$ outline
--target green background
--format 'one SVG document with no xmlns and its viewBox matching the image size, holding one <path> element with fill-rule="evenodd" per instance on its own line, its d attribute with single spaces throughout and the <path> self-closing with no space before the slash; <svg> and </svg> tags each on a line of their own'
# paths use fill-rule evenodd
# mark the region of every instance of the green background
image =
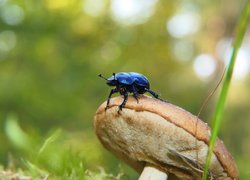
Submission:
<svg viewBox="0 0 250 180">
<path fill-rule="evenodd" d="M 141 73 L 147 76 L 151 84 L 151 89 L 160 94 L 162 98 L 191 112 L 197 114 L 202 103 L 219 80 L 223 71 L 224 64 L 218 53 L 218 43 L 223 39 L 233 38 L 235 26 L 242 8 L 240 1 L 235 0 L 209 1 L 154 1 L 154 8 L 142 11 L 132 16 L 121 19 L 112 11 L 115 1 L 99 0 L 92 4 L 87 0 L 46 0 L 42 1 L 12 0 L 0 0 L 0 163 L 5 168 L 15 171 L 23 171 L 32 176 L 38 176 L 46 174 L 59 177 L 63 174 L 68 177 L 73 174 L 86 174 L 86 170 L 99 172 L 98 167 L 102 167 L 107 173 L 117 174 L 123 172 L 126 178 L 134 178 L 138 176 L 134 171 L 115 158 L 100 145 L 94 133 L 93 126 L 93 119 L 96 109 L 108 96 L 110 89 L 97 75 L 101 73 L 109 78 L 113 72 L 132 71 Z M 248 72 L 243 78 L 233 80 L 221 128 L 220 137 L 234 157 L 239 169 L 241 179 L 248 179 L 250 175 L 250 110 L 250 92 L 250 77 Z M 166 25 L 175 15 L 181 13 L 195 13 L 199 20 L 199 29 L 182 37 L 175 37 L 167 30 Z M 209 54 L 215 58 L 216 68 L 211 76 L 203 78 L 194 72 L 195 58 L 201 54 Z M 215 94 L 202 113 L 201 118 L 210 124 L 214 106 L 217 95 Z M 249 44 L 248 32 L 244 43 Z M 185 28 L 183 24 L 179 23 L 180 29 Z M 186 44 L 184 49 L 177 44 Z M 144 17 L 140 22 L 140 16 Z"/>
</svg>

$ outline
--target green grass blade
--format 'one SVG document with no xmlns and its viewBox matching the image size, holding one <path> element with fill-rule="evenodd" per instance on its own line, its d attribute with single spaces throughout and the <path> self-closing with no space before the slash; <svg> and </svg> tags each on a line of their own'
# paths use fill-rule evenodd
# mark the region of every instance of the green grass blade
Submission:
<svg viewBox="0 0 250 180">
<path fill-rule="evenodd" d="M 250 4 L 249 0 L 247 0 L 246 5 L 245 5 L 240 18 L 239 23 L 236 30 L 236 36 L 233 43 L 233 49 L 229 64 L 226 73 L 225 79 L 224 79 L 220 95 L 217 103 L 216 106 L 215 112 L 213 116 L 213 121 L 212 134 L 210 139 L 208 153 L 206 161 L 204 173 L 203 178 L 203 180 L 206 180 L 211 159 L 216 140 L 220 127 L 222 119 L 222 115 L 224 110 L 225 103 L 227 96 L 232 76 L 236 58 L 237 56 L 238 51 L 240 47 L 247 28 L 247 23 L 250 13 Z"/>
<path fill-rule="evenodd" d="M 38 157 L 39 157 L 46 148 L 57 139 L 58 139 L 58 138 L 61 134 L 61 129 L 57 129 L 51 136 L 46 139 L 40 149 L 39 148 Z"/>
</svg>

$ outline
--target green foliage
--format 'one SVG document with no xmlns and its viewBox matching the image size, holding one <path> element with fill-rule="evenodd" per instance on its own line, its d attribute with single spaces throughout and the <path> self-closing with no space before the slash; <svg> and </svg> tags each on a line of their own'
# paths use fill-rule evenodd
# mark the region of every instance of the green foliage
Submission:
<svg viewBox="0 0 250 180">
<path fill-rule="evenodd" d="M 99 170 L 95 170 L 93 171 L 89 169 L 91 166 L 99 164 L 95 161 L 101 161 L 100 156 L 99 158 L 101 152 L 95 147 L 99 147 L 96 145 L 90 144 L 88 140 L 77 147 L 79 145 L 74 145 L 72 138 L 80 138 L 78 135 L 73 137 L 68 137 L 65 132 L 60 129 L 55 130 L 45 139 L 41 143 L 41 140 L 37 142 L 33 138 L 28 135 L 24 135 L 25 133 L 18 124 L 17 119 L 14 120 L 14 115 L 10 115 L 7 121 L 6 130 L 6 134 L 10 134 L 9 130 L 12 126 L 12 130 L 18 129 L 14 135 L 9 136 L 9 139 L 12 144 L 18 148 L 23 150 L 23 156 L 20 160 L 19 164 L 23 167 L 17 171 L 21 172 L 19 174 L 11 172 L 11 169 L 15 171 L 15 167 L 12 167 L 8 170 L 2 176 L 20 176 L 20 177 L 24 175 L 40 179 L 59 179 L 63 178 L 68 179 L 115 179 L 117 180 L 122 178 L 125 174 L 121 173 L 116 176 L 109 174 L 105 172 L 104 168 L 99 168 Z M 22 142 L 26 142 L 25 139 L 30 139 L 29 143 L 20 143 Z M 79 148 L 82 151 L 75 151 Z M 82 147 L 90 145 L 92 147 Z M 91 150 L 87 149 L 90 148 Z M 123 171 L 119 170 L 121 172 Z"/>
</svg>

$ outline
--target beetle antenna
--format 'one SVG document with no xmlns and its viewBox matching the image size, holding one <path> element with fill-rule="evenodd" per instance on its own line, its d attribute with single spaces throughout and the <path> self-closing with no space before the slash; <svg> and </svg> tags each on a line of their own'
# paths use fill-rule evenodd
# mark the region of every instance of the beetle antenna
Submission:
<svg viewBox="0 0 250 180">
<path fill-rule="evenodd" d="M 103 78 L 102 74 L 99 74 L 98 76 L 106 80 L 108 79 L 104 77 Z"/>
<path fill-rule="evenodd" d="M 113 72 L 114 80 L 116 80 L 115 76 L 115 72 L 114 74 Z"/>
</svg>

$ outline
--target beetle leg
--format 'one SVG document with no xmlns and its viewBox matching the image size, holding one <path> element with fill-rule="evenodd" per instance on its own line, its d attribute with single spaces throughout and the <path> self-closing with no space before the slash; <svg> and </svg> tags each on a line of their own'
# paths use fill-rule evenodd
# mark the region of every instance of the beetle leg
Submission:
<svg viewBox="0 0 250 180">
<path fill-rule="evenodd" d="M 139 102 L 138 98 L 139 94 L 134 86 L 132 86 L 133 92 L 133 96 L 137 101 L 138 104 Z"/>
<path fill-rule="evenodd" d="M 105 110 L 107 110 L 109 106 L 110 100 L 110 99 L 112 95 L 113 94 L 118 92 L 117 88 L 115 88 L 111 90 L 107 100 L 107 104 Z"/>
<path fill-rule="evenodd" d="M 126 91 L 125 90 L 123 94 L 124 98 L 124 99 L 121 105 L 119 105 L 119 107 L 118 114 L 121 110 L 122 112 L 122 109 L 125 105 L 128 99 L 128 92 Z"/>
<path fill-rule="evenodd" d="M 159 95 L 153 91 L 149 89 L 145 88 L 145 91 L 148 92 L 155 97 L 155 98 L 167 103 L 169 103 L 169 102 L 160 98 L 159 99 Z"/>
<path fill-rule="evenodd" d="M 159 95 L 153 91 L 149 89 L 145 88 L 145 91 L 149 93 L 154 96 L 154 97 L 158 99 L 159 97 Z"/>
</svg>

